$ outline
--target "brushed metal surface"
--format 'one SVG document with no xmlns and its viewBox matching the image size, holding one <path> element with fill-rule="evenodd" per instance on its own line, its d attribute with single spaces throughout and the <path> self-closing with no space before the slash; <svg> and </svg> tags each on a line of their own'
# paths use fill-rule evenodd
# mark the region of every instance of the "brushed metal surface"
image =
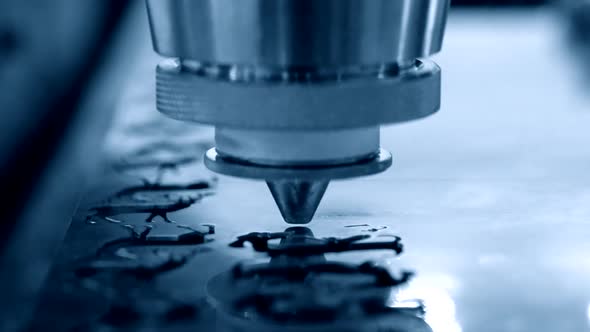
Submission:
<svg viewBox="0 0 590 332">
<path fill-rule="evenodd" d="M 339 66 L 399 62 L 432 55 L 441 49 L 449 0 L 223 0 L 147 0 L 147 4 L 154 47 L 156 51 L 162 55 L 223 64 L 255 64 L 281 66 Z"/>
</svg>

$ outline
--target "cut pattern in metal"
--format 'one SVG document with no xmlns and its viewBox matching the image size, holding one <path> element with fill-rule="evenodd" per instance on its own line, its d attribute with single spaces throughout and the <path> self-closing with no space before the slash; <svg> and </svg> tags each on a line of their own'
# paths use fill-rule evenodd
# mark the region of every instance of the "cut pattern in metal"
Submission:
<svg viewBox="0 0 590 332">
<path fill-rule="evenodd" d="M 300 264 L 271 265 L 248 266 L 241 264 L 236 265 L 232 270 L 233 278 L 238 279 L 273 277 L 284 279 L 293 282 L 303 282 L 311 276 L 321 274 L 358 275 L 367 275 L 375 278 L 361 287 L 394 287 L 404 284 L 410 280 L 414 273 L 407 271 L 402 272 L 401 277 L 395 277 L 391 275 L 387 269 L 376 265 L 372 262 L 366 262 L 359 265 L 336 262 L 323 262 L 321 263 Z"/>
<path fill-rule="evenodd" d="M 246 242 L 251 243 L 254 250 L 260 252 L 266 252 L 271 258 L 279 255 L 298 256 L 320 255 L 327 253 L 334 253 L 350 251 L 373 250 L 391 250 L 397 254 L 401 254 L 403 250 L 403 245 L 400 237 L 394 236 L 392 240 L 388 241 L 370 242 L 361 242 L 359 241 L 370 239 L 371 235 L 358 235 L 346 238 L 337 238 L 333 237 L 320 239 L 314 238 L 313 236 L 297 235 L 306 241 L 299 241 L 295 243 L 283 243 L 279 245 L 272 245 L 268 242 L 275 239 L 287 239 L 293 235 L 288 232 L 272 233 L 258 232 L 254 232 L 239 237 L 236 241 L 232 242 L 229 246 L 236 247 L 243 247 Z"/>
<path fill-rule="evenodd" d="M 372 238 L 368 233 L 344 238 L 318 238 L 306 227 L 292 227 L 282 232 L 253 232 L 238 237 L 230 246 L 236 248 L 241 248 L 250 243 L 254 251 L 265 253 L 272 259 L 267 263 L 238 263 L 234 268 L 211 279 L 208 285 L 209 296 L 220 314 L 228 321 L 232 322 L 234 329 L 258 328 L 265 331 L 296 331 L 304 325 L 312 331 L 337 331 L 345 329 L 352 331 L 378 331 L 366 327 L 389 326 L 400 327 L 397 331 L 415 331 L 403 329 L 408 326 L 420 326 L 425 328 L 417 331 L 430 331 L 421 318 L 425 309 L 422 305 L 400 308 L 388 306 L 391 290 L 406 284 L 415 273 L 403 270 L 397 275 L 392 274 L 388 269 L 369 261 L 360 264 L 343 261 L 327 260 L 324 254 L 366 250 L 391 250 L 396 256 L 404 250 L 400 238 L 394 236 L 391 241 L 367 242 Z M 278 244 L 272 243 L 278 239 Z"/>
<path fill-rule="evenodd" d="M 160 217 L 167 222 L 173 222 L 167 214 L 188 208 L 205 197 L 212 195 L 214 191 L 210 190 L 215 186 L 211 182 L 203 181 L 197 181 L 192 183 L 184 185 L 177 185 L 151 184 L 147 183 L 142 186 L 130 187 L 122 190 L 116 193 L 104 201 L 94 205 L 89 210 L 86 220 L 90 222 L 100 219 L 112 222 L 117 222 L 113 217 L 124 214 L 149 214 L 145 222 L 152 222 L 156 217 Z"/>
<path fill-rule="evenodd" d="M 123 273 L 135 276 L 137 279 L 146 280 L 151 280 L 161 273 L 173 270 L 182 266 L 188 262 L 189 258 L 195 254 L 207 250 L 192 250 L 186 254 L 178 256 L 170 255 L 156 264 L 150 265 L 144 264 L 136 255 L 129 252 L 129 248 L 146 247 L 152 247 L 160 249 L 164 247 L 200 245 L 213 241 L 206 237 L 215 233 L 215 229 L 213 225 L 205 225 L 205 231 L 199 231 L 196 230 L 175 236 L 149 236 L 153 228 L 148 226 L 141 232 L 136 231 L 133 227 L 129 227 L 132 236 L 113 240 L 106 243 L 99 248 L 93 256 L 81 260 L 75 270 L 75 274 L 79 277 L 86 278 L 102 272 L 108 272 Z M 159 256 L 166 256 L 167 254 L 162 255 L 161 250 Z"/>
<path fill-rule="evenodd" d="M 122 227 L 129 232 L 129 236 L 114 239 L 102 244 L 91 254 L 74 261 L 69 287 L 81 292 L 92 292 L 94 301 L 104 300 L 108 306 L 105 312 L 75 327 L 75 330 L 94 330 L 101 326 L 136 329 L 148 320 L 154 326 L 163 326 L 180 321 L 195 321 L 205 306 L 204 302 L 194 301 L 171 294 L 160 288 L 157 279 L 162 275 L 182 268 L 195 256 L 212 250 L 205 245 L 212 241 L 211 235 L 215 234 L 215 225 L 203 224 L 194 227 L 177 223 L 169 218 L 170 213 L 185 209 L 214 193 L 216 180 L 200 180 L 188 183 L 170 183 L 162 181 L 166 172 L 177 170 L 178 166 L 193 163 L 198 159 L 183 154 L 173 146 L 153 144 L 134 152 L 125 163 L 114 167 L 116 171 L 128 174 L 156 170 L 155 180 L 143 179 L 143 184 L 122 189 L 88 209 L 85 219 L 88 224 L 96 224 L 100 221 Z M 157 217 L 168 223 L 173 223 L 177 231 L 156 233 L 157 227 L 166 225 L 154 223 Z M 147 224 L 129 223 L 128 215 L 145 214 Z M 160 148 L 167 151 L 163 159 L 158 153 Z"/>
</svg>

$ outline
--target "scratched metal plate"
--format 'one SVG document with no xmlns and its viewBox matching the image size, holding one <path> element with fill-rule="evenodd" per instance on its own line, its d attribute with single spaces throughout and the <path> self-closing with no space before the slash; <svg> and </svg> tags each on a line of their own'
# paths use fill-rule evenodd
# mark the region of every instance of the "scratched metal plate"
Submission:
<svg viewBox="0 0 590 332">
<path fill-rule="evenodd" d="M 443 109 L 431 119 L 384 129 L 382 144 L 394 153 L 394 167 L 383 175 L 331 184 L 314 222 L 308 225 L 316 237 L 395 234 L 402 237 L 406 250 L 400 257 L 381 251 L 326 255 L 327 259 L 360 262 L 372 259 L 393 270 L 406 269 L 417 272 L 412 282 L 386 295 L 397 300 L 421 299 L 426 307 L 425 321 L 434 332 L 494 331 L 586 331 L 590 329 L 590 190 L 590 155 L 586 146 L 590 139 L 590 95 L 576 69 L 578 65 L 566 51 L 566 42 L 556 18 L 546 11 L 524 12 L 461 12 L 451 16 L 444 52 L 436 59 L 443 69 Z M 153 67 L 157 61 L 150 53 L 146 25 L 145 56 L 139 63 L 105 146 L 112 164 L 95 190 L 89 193 L 74 219 L 39 306 L 34 327 L 40 330 L 52 326 L 56 330 L 134 330 L 209 331 L 219 324 L 206 292 L 208 283 L 240 261 L 257 262 L 269 260 L 249 248 L 231 248 L 227 245 L 240 235 L 256 231 L 280 232 L 286 228 L 264 184 L 214 176 L 203 168 L 198 157 L 211 143 L 211 130 L 165 120 L 154 111 Z M 167 239 L 214 223 L 215 233 L 205 237 L 214 241 L 203 244 L 128 248 L 113 253 L 118 257 L 156 269 L 170 260 L 178 264 L 145 281 L 115 280 L 109 275 L 83 279 L 75 273 L 79 263 L 94 256 L 105 243 L 131 235 L 130 228 L 142 233 L 156 201 L 162 205 L 153 222 L 149 236 Z M 102 209 L 110 197 L 124 213 Z M 161 211 L 167 204 L 174 211 L 165 215 L 174 223 L 164 222 Z M 171 187 L 152 191 L 156 183 Z M 128 311 L 132 300 L 138 308 Z M 124 195 L 112 195 L 128 188 Z"/>
</svg>

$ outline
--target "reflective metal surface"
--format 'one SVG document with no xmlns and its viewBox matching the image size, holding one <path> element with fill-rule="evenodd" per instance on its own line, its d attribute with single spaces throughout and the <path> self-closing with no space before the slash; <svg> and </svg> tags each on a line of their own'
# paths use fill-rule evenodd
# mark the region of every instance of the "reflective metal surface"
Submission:
<svg viewBox="0 0 590 332">
<path fill-rule="evenodd" d="M 396 151 L 396 171 L 351 182 L 334 182 L 317 212 L 316 220 L 307 225 L 316 238 L 336 237 L 341 238 L 369 234 L 382 241 L 395 234 L 402 238 L 405 252 L 398 257 L 389 252 L 376 251 L 326 255 L 326 260 L 341 260 L 354 264 L 373 259 L 391 271 L 408 270 L 416 272 L 414 278 L 394 292 L 384 294 L 394 306 L 420 299 L 426 309 L 423 320 L 433 332 L 555 332 L 578 332 L 590 330 L 590 262 L 587 254 L 590 250 L 590 192 L 589 155 L 585 148 L 590 138 L 590 99 L 587 87 L 575 79 L 579 68 L 571 63 L 563 46 L 563 32 L 553 12 L 524 10 L 503 12 L 473 11 L 452 14 L 444 52 L 437 60 L 445 67 L 443 110 L 430 120 L 384 129 L 381 145 Z M 177 226 L 199 227 L 203 222 L 216 224 L 205 252 L 200 245 L 162 248 L 134 248 L 120 252 L 118 263 L 156 265 L 167 260 L 166 252 L 184 257 L 193 250 L 199 250 L 185 264 L 145 282 L 128 278 L 116 285 L 107 274 L 81 282 L 72 276 L 78 258 L 93 254 L 105 243 L 130 235 L 130 230 L 114 222 L 86 223 L 87 207 L 126 188 L 142 186 L 142 177 L 152 184 L 157 177 L 167 186 L 182 184 L 187 190 L 171 195 L 165 191 L 141 192 L 123 197 L 145 206 L 147 200 L 168 195 L 168 199 L 197 195 L 202 189 L 186 186 L 194 182 L 211 181 L 212 175 L 201 166 L 200 153 L 213 144 L 211 129 L 166 120 L 154 110 L 153 67 L 158 60 L 150 56 L 149 42 L 146 30 L 144 55 L 122 101 L 107 147 L 117 171 L 99 178 L 101 186 L 90 193 L 75 217 L 36 315 L 35 329 L 77 330 L 178 331 L 213 331 L 225 328 L 207 299 L 206 285 L 238 263 L 257 263 L 268 256 L 249 248 L 229 247 L 239 236 L 253 232 L 285 232 L 280 215 L 264 184 L 220 176 L 213 193 L 183 209 L 167 214 L 173 225 L 158 217 L 147 225 L 148 213 L 125 214 L 115 218 L 144 232 L 145 226 L 154 226 L 149 235 L 171 237 L 192 231 Z M 179 166 L 158 177 L 158 160 L 174 161 Z M 428 331 L 417 317 L 415 326 L 407 332 Z M 466 49 L 487 56 L 466 56 Z"/>
<path fill-rule="evenodd" d="M 326 165 L 364 159 L 378 151 L 379 147 L 380 129 L 376 127 L 358 128 L 346 130 L 292 131 L 260 131 L 244 130 L 222 127 L 216 127 L 215 132 L 216 149 L 221 154 L 260 164 L 271 165 Z"/>
<path fill-rule="evenodd" d="M 389 331 L 409 331 L 414 332 L 431 331 L 423 319 L 424 309 L 420 304 L 403 307 L 391 305 L 389 295 L 405 285 L 414 274 L 405 270 L 395 277 L 387 269 L 369 261 L 358 264 L 345 262 L 326 258 L 325 253 L 355 251 L 368 251 L 378 249 L 397 255 L 402 253 L 401 239 L 393 237 L 387 241 L 377 242 L 368 235 L 360 235 L 344 238 L 317 238 L 310 229 L 302 227 L 290 227 L 283 232 L 269 233 L 253 232 L 239 237 L 230 246 L 240 249 L 247 242 L 251 242 L 254 250 L 267 253 L 271 259 L 267 262 L 242 262 L 212 278 L 207 285 L 207 294 L 218 314 L 222 326 L 226 326 L 235 331 L 354 331 L 358 332 Z M 280 240 L 280 244 L 272 244 L 272 240 Z"/>
<path fill-rule="evenodd" d="M 369 65 L 379 63 L 401 62 L 427 56 L 440 51 L 449 0 L 214 0 L 147 0 L 155 51 L 163 55 L 220 64 L 255 64 L 275 66 L 328 66 Z"/>
<path fill-rule="evenodd" d="M 319 180 L 342 179 L 378 174 L 390 167 L 392 163 L 392 157 L 390 153 L 382 149 L 380 149 L 374 154 L 368 156 L 362 159 L 354 160 L 350 160 L 344 163 L 334 164 L 302 165 L 263 165 L 226 157 L 218 153 L 215 148 L 209 149 L 204 157 L 205 165 L 211 170 L 217 173 L 237 177 L 249 179 L 268 180 L 266 181 L 295 179 L 302 180 Z"/>
</svg>

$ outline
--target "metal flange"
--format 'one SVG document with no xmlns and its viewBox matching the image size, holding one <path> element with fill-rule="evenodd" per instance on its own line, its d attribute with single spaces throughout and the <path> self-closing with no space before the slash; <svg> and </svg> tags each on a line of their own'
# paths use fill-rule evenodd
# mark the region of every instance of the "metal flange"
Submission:
<svg viewBox="0 0 590 332">
<path fill-rule="evenodd" d="M 288 179 L 293 179 L 314 181 L 321 180 L 342 179 L 376 174 L 384 171 L 392 165 L 392 156 L 387 150 L 380 149 L 372 156 L 368 158 L 348 163 L 329 165 L 278 166 L 257 164 L 233 158 L 221 156 L 214 147 L 206 152 L 204 160 L 206 167 L 217 173 L 231 176 L 269 181 Z"/>
</svg>

